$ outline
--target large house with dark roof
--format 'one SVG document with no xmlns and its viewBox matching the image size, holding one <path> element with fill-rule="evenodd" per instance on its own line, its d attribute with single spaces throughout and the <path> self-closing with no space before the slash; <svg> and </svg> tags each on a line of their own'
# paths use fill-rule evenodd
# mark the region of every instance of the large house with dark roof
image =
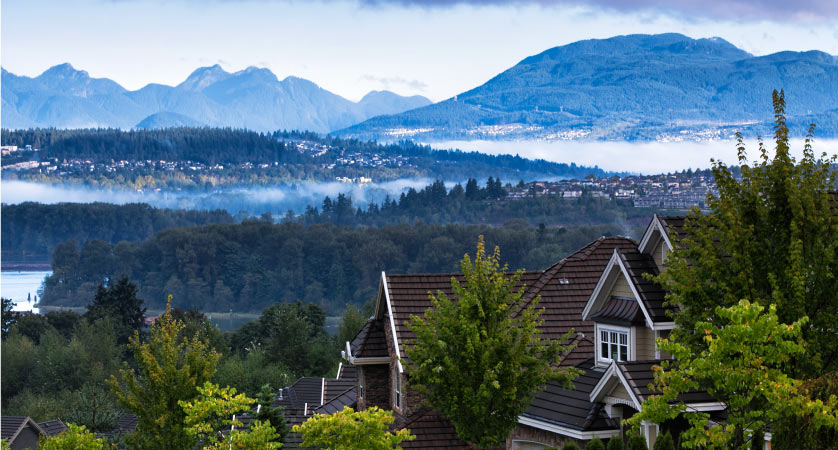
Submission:
<svg viewBox="0 0 838 450">
<path fill-rule="evenodd" d="M 621 433 L 621 420 L 634 414 L 651 392 L 647 386 L 653 381 L 653 367 L 670 356 L 656 348 L 655 338 L 667 336 L 675 325 L 664 302 L 665 293 L 660 286 L 646 279 L 646 274 L 656 275 L 665 270 L 666 255 L 674 248 L 670 236 L 682 237 L 684 218 L 655 215 L 640 242 L 624 237 L 605 237 L 598 239 L 543 271 L 525 272 L 520 280 L 526 302 L 540 296 L 539 306 L 543 308 L 542 336 L 557 340 L 573 329 L 574 349 L 562 359 L 561 365 L 581 368 L 582 374 L 574 380 L 572 390 L 550 382 L 535 397 L 508 438 L 505 447 L 509 449 L 537 449 L 563 446 L 567 441 L 582 445 L 596 437 L 606 440 Z M 440 291 L 452 297 L 451 278 L 461 278 L 462 274 L 434 274 L 394 275 L 383 273 L 374 315 L 342 353 L 345 362 L 356 369 L 356 403 L 359 410 L 373 405 L 394 411 L 397 428 L 409 428 L 418 439 L 401 444 L 406 448 L 464 448 L 467 444 L 458 439 L 452 425 L 438 413 L 421 405 L 421 395 L 406 387 L 408 359 L 406 350 L 416 338 L 407 325 L 411 315 L 421 316 L 431 306 L 429 295 Z M 681 398 L 689 408 L 723 415 L 724 406 L 702 392 L 690 392 Z M 642 430 L 651 449 L 659 432 L 656 424 L 644 424 Z M 672 423 L 673 432 L 680 424 Z"/>
</svg>

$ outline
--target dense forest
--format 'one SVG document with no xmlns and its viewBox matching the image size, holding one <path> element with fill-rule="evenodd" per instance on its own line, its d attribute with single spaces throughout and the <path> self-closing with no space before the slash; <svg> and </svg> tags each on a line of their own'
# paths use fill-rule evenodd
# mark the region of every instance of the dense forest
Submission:
<svg viewBox="0 0 838 450">
<path fill-rule="evenodd" d="M 450 189 L 446 188 L 442 181 L 436 181 L 419 190 L 411 188 L 396 198 L 386 198 L 382 203 L 355 204 L 351 196 L 340 194 L 336 198 L 326 197 L 318 208 L 310 206 L 300 215 L 289 213 L 282 217 L 264 215 L 267 220 L 300 222 L 308 225 L 326 223 L 350 226 L 380 226 L 414 222 L 500 225 L 510 220 L 521 219 L 532 225 L 591 225 L 624 224 L 632 231 L 654 212 L 646 208 L 633 208 L 631 203 L 586 195 L 572 200 L 549 196 L 506 199 L 506 189 L 499 180 L 491 178 L 483 185 L 473 178 Z M 232 216 L 223 210 L 209 211 L 158 209 L 145 204 L 116 205 L 101 203 L 62 203 L 51 205 L 25 203 L 17 205 L 2 205 L 2 257 L 7 262 L 48 262 L 56 244 L 72 240 L 81 245 L 90 240 L 100 240 L 112 243 L 142 241 L 167 228 L 208 224 L 240 222 L 248 217 L 247 212 Z"/>
<path fill-rule="evenodd" d="M 371 203 L 364 205 L 355 205 L 351 196 L 340 194 L 335 198 L 326 197 L 319 208 L 310 206 L 298 217 L 286 216 L 283 220 L 297 220 L 308 224 L 327 223 L 342 225 L 357 225 L 378 226 L 419 221 L 435 223 L 492 224 L 499 225 L 511 220 L 523 220 L 532 225 L 589 225 L 622 224 L 648 218 L 654 211 L 648 208 L 635 208 L 630 200 L 619 200 L 597 197 L 586 194 L 574 199 L 564 199 L 554 195 L 506 199 L 506 190 L 498 179 L 490 178 L 482 188 L 475 178 L 471 178 L 463 185 L 458 183 L 449 191 L 440 179 L 419 190 L 410 188 L 397 198 L 387 198 L 381 203 Z"/>
<path fill-rule="evenodd" d="M 97 239 L 113 243 L 144 240 L 167 228 L 233 222 L 233 217 L 224 210 L 208 211 L 157 209 L 145 204 L 132 204 L 118 205 L 103 203 L 62 203 L 51 205 L 32 203 L 23 203 L 16 205 L 2 205 L 2 219 L 0 235 L 2 239 L 2 257 L 5 262 L 48 262 L 56 244 L 70 240 L 81 242 Z"/>
<path fill-rule="evenodd" d="M 276 224 L 267 220 L 247 220 L 240 224 L 218 224 L 165 230 L 142 242 L 122 242 L 114 244 L 99 240 L 86 241 L 80 247 L 74 240 L 59 244 L 52 256 L 53 273 L 45 282 L 42 303 L 47 305 L 78 306 L 88 303 L 99 284 L 125 275 L 138 284 L 140 294 L 151 308 L 161 308 L 170 293 L 179 306 L 207 311 L 260 311 L 272 303 L 301 301 L 318 305 L 330 314 L 341 313 L 348 303 L 361 304 L 375 297 L 382 270 L 395 273 L 447 272 L 457 270 L 462 255 L 473 249 L 479 235 L 484 235 L 488 246 L 499 245 L 503 250 L 503 261 L 513 268 L 542 269 L 600 236 L 624 233 L 618 225 L 562 227 L 531 226 L 521 220 L 511 221 L 501 226 L 472 225 L 404 224 L 380 227 L 345 227 L 328 224 L 307 225 L 294 222 Z"/>
<path fill-rule="evenodd" d="M 492 155 L 456 150 L 438 150 L 408 141 L 384 144 L 299 132 L 260 133 L 228 128 L 168 128 L 170 129 L 124 131 L 108 129 L 60 130 L 56 129 L 2 130 L 0 137 L 3 145 L 31 146 L 40 150 L 33 155 L 20 154 L 4 160 L 4 164 L 16 162 L 21 158 L 32 158 L 42 161 L 89 160 L 91 164 L 109 164 L 115 161 L 188 161 L 208 166 L 227 165 L 222 171 L 186 173 L 182 171 L 151 170 L 147 167 L 115 168 L 92 172 L 85 166 L 76 170 L 62 169 L 65 174 L 32 172 L 4 173 L 4 177 L 49 182 L 81 182 L 86 184 L 134 187 L 138 178 L 154 177 L 159 187 L 182 187 L 201 188 L 219 184 L 262 185 L 269 183 L 320 180 L 332 180 L 336 177 L 370 177 L 377 181 L 402 178 L 421 177 L 461 180 L 464 174 L 484 178 L 492 175 L 510 179 L 581 178 L 590 174 L 601 176 L 606 173 L 602 169 L 530 159 L 507 155 Z M 237 166 L 253 164 L 245 170 Z"/>
</svg>

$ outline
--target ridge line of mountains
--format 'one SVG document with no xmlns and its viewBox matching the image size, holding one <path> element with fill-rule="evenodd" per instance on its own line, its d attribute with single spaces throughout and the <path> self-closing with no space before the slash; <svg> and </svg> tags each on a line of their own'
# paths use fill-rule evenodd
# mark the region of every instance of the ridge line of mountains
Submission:
<svg viewBox="0 0 838 450">
<path fill-rule="evenodd" d="M 2 127 L 13 129 L 43 127 L 68 128 L 162 128 L 184 126 L 203 126 L 245 128 L 257 131 L 273 131 L 283 129 L 307 130 L 323 133 L 346 127 L 377 115 L 396 113 L 430 104 L 430 100 L 421 96 L 404 97 L 388 91 L 371 91 L 358 102 L 353 102 L 322 88 L 310 81 L 292 76 L 279 80 L 269 69 L 252 67 L 233 73 L 227 72 L 218 65 L 198 68 L 185 80 L 176 86 L 150 84 L 131 92 L 108 78 L 91 78 L 86 71 L 76 69 L 67 62 L 50 68 L 37 77 L 30 78 L 2 70 Z"/>
<path fill-rule="evenodd" d="M 574 139 L 675 141 L 728 138 L 736 131 L 752 134 L 770 134 L 773 112 L 770 97 L 772 89 L 785 89 L 788 122 L 793 134 L 803 135 L 811 122 L 818 124 L 817 137 L 838 137 L 838 57 L 819 51 L 797 52 L 787 51 L 756 57 L 719 38 L 695 39 L 672 33 L 653 35 L 634 35 L 579 41 L 530 56 L 480 86 L 435 104 L 423 97 L 402 97 L 387 91 L 372 92 L 356 104 L 295 76 L 280 81 L 268 70 L 253 67 L 230 74 L 218 66 L 199 68 L 177 87 L 151 84 L 137 91 L 127 91 L 112 80 L 92 78 L 66 64 L 54 67 L 35 78 L 21 77 L 2 70 L 2 124 L 3 128 L 59 127 L 163 128 L 177 126 L 222 126 L 264 131 L 299 129 L 353 138 L 388 141 L 410 139 L 428 142 L 463 139 L 526 139 L 555 140 Z"/>
</svg>

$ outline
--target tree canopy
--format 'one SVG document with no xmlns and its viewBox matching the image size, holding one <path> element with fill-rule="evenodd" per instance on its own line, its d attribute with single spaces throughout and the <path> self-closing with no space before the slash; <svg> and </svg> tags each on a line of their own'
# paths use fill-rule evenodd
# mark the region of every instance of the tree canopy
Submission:
<svg viewBox="0 0 838 450">
<path fill-rule="evenodd" d="M 523 300 L 523 287 L 517 287 L 522 271 L 508 274 L 506 265 L 501 269 L 499 248 L 487 256 L 481 235 L 473 261 L 466 253 L 461 263 L 464 283 L 452 278 L 453 299 L 441 292 L 431 296 L 432 307 L 421 317 L 412 316 L 408 326 L 416 333 L 416 341 L 407 348 L 409 384 L 426 396 L 429 404 L 451 421 L 461 439 L 485 448 L 502 444 L 536 393 L 547 381 L 554 380 L 568 385 L 577 373 L 571 369 L 557 368 L 561 353 L 570 348 L 560 344 L 566 339 L 552 340 L 542 338 L 538 327 L 541 323 L 537 298 L 528 303 Z"/>
<path fill-rule="evenodd" d="M 325 448 L 339 450 L 351 450 L 356 449 L 379 450 L 401 449 L 398 443 L 415 439 L 408 429 L 401 429 L 393 433 L 387 429 L 394 421 L 393 413 L 374 406 L 358 412 L 349 407 L 333 414 L 316 414 L 301 424 L 293 426 L 292 431 L 301 434 L 303 439 L 302 445 L 306 447 Z"/>
<path fill-rule="evenodd" d="M 785 103 L 783 93 L 775 91 L 773 97 L 775 117 L 774 156 L 760 142 L 758 162 L 750 164 L 740 135 L 738 149 L 741 177 L 736 177 L 723 162 L 713 162 L 713 171 L 719 191 L 718 196 L 707 196 L 708 215 L 693 209 L 685 224 L 686 234 L 673 253 L 666 270 L 659 279 L 669 292 L 668 303 L 682 306 L 674 318 L 678 327 L 673 333 L 676 340 L 701 348 L 703 336 L 695 332 L 694 324 L 707 318 L 714 321 L 716 306 L 733 306 L 743 299 L 764 304 L 776 304 L 778 317 L 782 323 L 792 323 L 805 316 L 811 321 L 802 331 L 808 349 L 791 367 L 795 373 L 805 376 L 815 376 L 838 367 L 838 291 L 838 215 L 836 211 L 835 180 L 832 165 L 837 159 L 816 155 L 812 145 L 812 125 L 799 160 L 792 156 L 784 113 Z"/>
<path fill-rule="evenodd" d="M 193 400 L 198 394 L 198 387 L 210 380 L 215 371 L 219 355 L 197 336 L 188 341 L 180 335 L 184 325 L 172 317 L 170 304 L 165 312 L 155 321 L 145 342 L 141 342 L 139 334 L 135 333 L 130 342 L 137 366 L 136 370 L 127 367 L 121 370 L 119 376 L 111 376 L 109 383 L 122 406 L 138 417 L 137 432 L 132 435 L 134 445 L 138 448 L 159 450 L 168 449 L 189 449 L 197 442 L 194 436 L 187 433 L 184 427 L 186 415 L 178 402 Z"/>
</svg>

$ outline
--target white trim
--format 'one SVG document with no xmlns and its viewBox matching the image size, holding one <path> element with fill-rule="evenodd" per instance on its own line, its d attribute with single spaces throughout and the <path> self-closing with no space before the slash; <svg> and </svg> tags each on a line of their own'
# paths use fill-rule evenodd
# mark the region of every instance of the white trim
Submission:
<svg viewBox="0 0 838 450">
<path fill-rule="evenodd" d="M 321 390 L 320 405 L 323 405 L 324 403 L 325 391 L 325 378 L 322 378 L 321 385 Z"/>
<path fill-rule="evenodd" d="M 596 402 L 599 397 L 600 391 L 602 391 L 612 380 L 614 370 L 616 370 L 616 363 L 612 360 L 610 364 L 590 394 L 589 399 L 592 403 Z"/>
<path fill-rule="evenodd" d="M 403 373 L 403 367 L 401 363 L 401 359 L 396 327 L 395 326 L 388 286 L 385 272 L 381 271 L 382 280 L 382 284 L 384 292 L 389 318 L 396 356 L 396 366 L 399 373 Z"/>
<path fill-rule="evenodd" d="M 612 268 L 615 263 L 615 261 L 618 257 L 616 247 L 609 261 L 602 273 L 594 290 L 588 300 L 582 314 L 582 320 L 590 320 L 588 316 L 593 312 L 592 309 L 598 298 L 600 293 L 603 289 Z"/>
<path fill-rule="evenodd" d="M 588 431 L 581 431 L 555 424 L 545 422 L 535 419 L 523 416 L 518 416 L 518 424 L 524 425 L 577 439 L 584 440 L 589 440 L 598 437 L 607 439 L 620 434 L 620 429 L 610 430 Z"/>
<path fill-rule="evenodd" d="M 363 365 L 386 364 L 390 362 L 390 356 L 376 357 L 354 357 L 351 352 L 350 342 L 346 340 L 345 350 L 341 351 L 341 356 L 351 364 L 354 365 Z"/>
<path fill-rule="evenodd" d="M 629 394 L 635 404 L 635 410 L 640 411 L 642 407 L 642 402 L 640 402 L 630 385 L 627 381 L 624 376 L 619 369 L 616 368 L 616 362 L 615 365 L 615 372 L 618 378 L 623 385 L 625 389 Z"/>
<path fill-rule="evenodd" d="M 611 363 L 603 376 L 594 388 L 589 397 L 591 403 L 600 401 L 601 397 L 607 395 L 605 391 L 607 386 L 609 389 L 609 394 L 613 387 L 613 377 L 616 377 L 628 393 L 634 405 L 630 405 L 639 412 L 641 408 L 641 403 L 634 393 L 632 388 L 617 367 L 617 363 L 613 359 Z"/>
<path fill-rule="evenodd" d="M 638 251 L 647 254 L 647 247 L 655 231 L 657 231 L 664 240 L 671 252 L 674 248 L 666 232 L 666 230 L 661 221 L 659 215 L 655 213 L 638 246 Z M 657 245 L 657 239 L 654 244 Z"/>
<path fill-rule="evenodd" d="M 604 324 L 595 323 L 595 332 L 596 330 L 595 343 L 596 347 L 595 352 L 597 364 L 601 366 L 609 364 L 613 360 L 610 358 L 603 358 L 601 354 L 601 331 L 613 332 L 626 334 L 627 357 L 626 361 L 634 361 L 632 348 L 635 344 L 635 337 L 633 331 L 633 327 L 626 327 Z"/>
<path fill-rule="evenodd" d="M 654 323 L 651 319 L 650 315 L 646 309 L 640 295 L 630 277 L 627 270 L 618 254 L 615 248 L 615 256 L 618 264 L 622 272 L 626 279 L 627 283 L 630 287 L 640 308 L 644 315 L 646 319 L 646 323 L 648 327 L 654 330 Z"/>
<path fill-rule="evenodd" d="M 653 324 L 652 330 L 672 330 L 676 328 L 676 325 L 674 321 L 669 321 L 671 322 L 661 322 Z"/>
<path fill-rule="evenodd" d="M 701 403 L 693 403 L 685 404 L 685 411 L 694 412 L 706 412 L 726 410 L 727 406 L 721 402 L 703 402 Z"/>
<path fill-rule="evenodd" d="M 336 379 L 340 379 L 341 372 L 342 368 L 342 362 L 339 362 L 339 365 L 336 376 Z"/>
</svg>

